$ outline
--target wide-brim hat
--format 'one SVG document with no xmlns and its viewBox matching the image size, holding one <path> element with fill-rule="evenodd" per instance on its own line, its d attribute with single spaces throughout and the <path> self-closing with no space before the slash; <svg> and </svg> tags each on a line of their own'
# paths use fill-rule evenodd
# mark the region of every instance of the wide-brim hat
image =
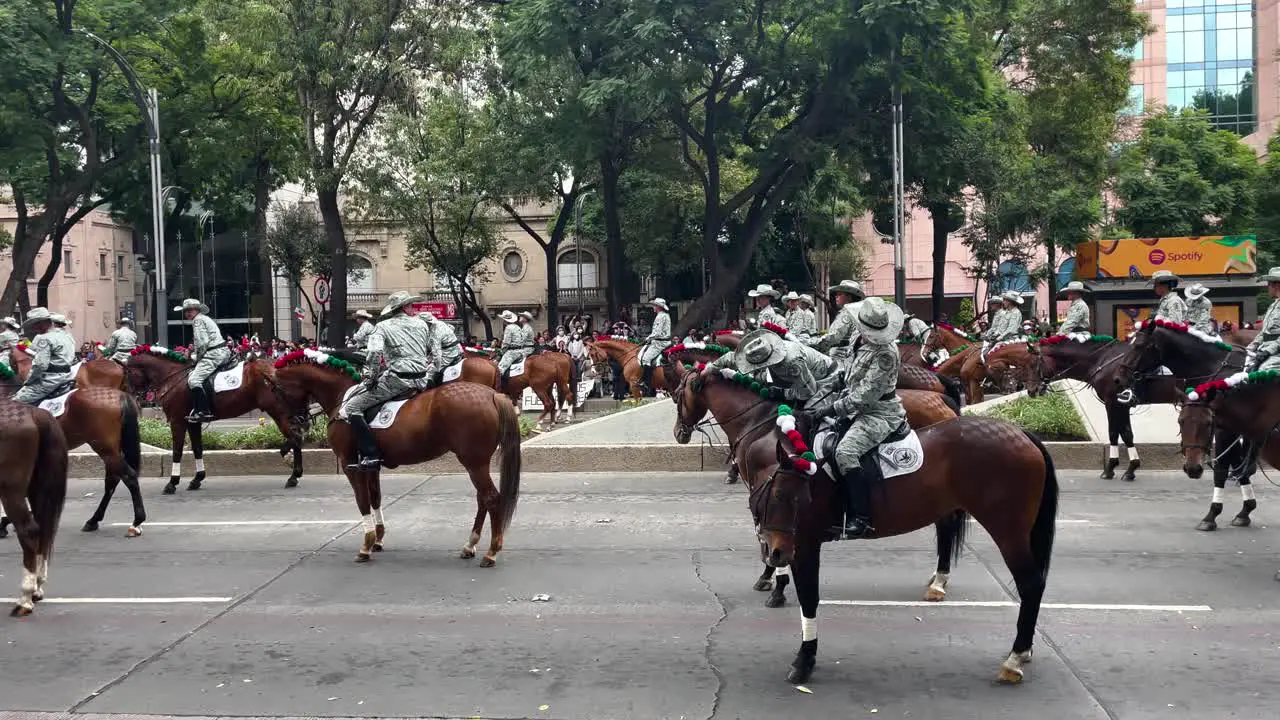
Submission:
<svg viewBox="0 0 1280 720">
<path fill-rule="evenodd" d="M 778 291 L 768 284 L 760 284 L 755 289 L 748 291 L 747 296 L 753 298 L 764 296 L 774 298 L 779 297 Z"/>
<path fill-rule="evenodd" d="M 355 311 L 355 317 L 357 318 L 372 319 L 373 317 L 369 312 L 363 309 Z"/>
<path fill-rule="evenodd" d="M 10 327 L 16 329 L 21 329 L 21 324 L 16 319 L 11 316 L 0 319 L 0 325 Z"/>
<path fill-rule="evenodd" d="M 126 317 L 121 317 L 118 321 L 117 325 L 129 324 L 127 325 L 133 326 L 134 322 L 132 318 Z"/>
<path fill-rule="evenodd" d="M 809 304 L 810 306 L 814 305 L 814 298 L 809 294 L 801 294 L 799 299 L 803 303 Z"/>
<path fill-rule="evenodd" d="M 1149 283 L 1153 286 L 1162 283 L 1168 284 L 1171 288 L 1176 287 L 1179 282 L 1179 277 L 1172 272 L 1167 270 L 1157 270 L 1150 278 Z"/>
<path fill-rule="evenodd" d="M 42 307 L 35 307 L 30 310 L 23 322 L 23 328 L 37 322 L 46 321 L 52 322 L 52 316 L 46 308 Z"/>
<path fill-rule="evenodd" d="M 828 288 L 828 293 L 846 293 L 860 300 L 865 299 L 866 295 L 861 285 L 857 282 L 853 280 L 842 280 L 839 284 Z"/>
<path fill-rule="evenodd" d="M 781 297 L 781 300 L 787 302 L 794 301 L 798 301 L 802 298 L 794 291 L 790 291 L 785 295 Z"/>
<path fill-rule="evenodd" d="M 1024 302 L 1022 295 L 1016 291 L 1009 291 L 1001 295 L 1002 299 L 1021 306 Z"/>
<path fill-rule="evenodd" d="M 503 310 L 499 315 L 499 319 L 500 319 L 507 323 L 513 323 L 517 322 L 518 318 L 515 313 L 509 310 Z"/>
<path fill-rule="evenodd" d="M 50 315 L 51 320 L 56 324 L 61 325 L 69 325 L 67 318 L 63 315 L 59 313 L 54 313 Z"/>
<path fill-rule="evenodd" d="M 388 298 L 388 302 L 380 314 L 387 315 L 399 309 L 416 302 L 420 302 L 424 299 L 422 296 L 412 295 L 407 291 L 399 291 L 392 293 Z"/>
<path fill-rule="evenodd" d="M 1092 291 L 1081 281 L 1072 281 L 1058 291 L 1059 296 L 1064 295 L 1069 292 L 1088 293 Z"/>
<path fill-rule="evenodd" d="M 184 312 L 189 309 L 197 309 L 202 313 L 209 313 L 209 307 L 197 299 L 189 298 L 188 299 L 184 299 L 180 305 L 173 308 L 173 312 Z"/>
<path fill-rule="evenodd" d="M 874 344 L 892 344 L 899 335 L 904 323 L 904 313 L 899 307 L 878 297 L 872 297 L 863 300 L 854 316 L 861 337 Z"/>
<path fill-rule="evenodd" d="M 661 307 L 665 310 L 669 311 L 669 307 L 667 301 L 660 297 L 651 299 L 648 303 L 648 305 Z"/>
<path fill-rule="evenodd" d="M 518 315 L 518 317 L 522 317 L 530 321 L 534 321 L 534 317 L 531 312 L 527 311 L 521 311 Z"/>
<path fill-rule="evenodd" d="M 1280 282 L 1280 267 L 1272 267 L 1267 273 L 1259 278 L 1262 282 Z"/>
<path fill-rule="evenodd" d="M 740 371 L 746 373 L 753 373 L 780 363 L 786 356 L 786 341 L 774 331 L 766 329 L 757 329 L 744 335 L 734 353 L 735 363 Z"/>
<path fill-rule="evenodd" d="M 1186 298 L 1191 299 L 1198 299 L 1205 296 L 1209 292 L 1209 288 L 1200 283 L 1195 283 L 1184 291 Z"/>
</svg>

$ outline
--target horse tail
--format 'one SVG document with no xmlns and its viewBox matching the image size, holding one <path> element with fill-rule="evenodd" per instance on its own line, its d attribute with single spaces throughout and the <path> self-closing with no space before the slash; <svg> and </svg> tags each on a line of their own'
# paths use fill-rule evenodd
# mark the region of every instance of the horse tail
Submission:
<svg viewBox="0 0 1280 720">
<path fill-rule="evenodd" d="M 967 535 L 969 514 L 965 509 L 958 509 L 944 519 L 940 520 L 935 524 L 938 554 L 940 560 L 948 554 L 952 565 L 957 564 L 962 553 Z"/>
<path fill-rule="evenodd" d="M 32 413 L 39 432 L 39 443 L 29 488 L 29 503 L 32 515 L 38 529 L 39 545 L 47 563 L 51 556 L 67 492 L 68 450 L 66 441 L 58 421 L 46 413 Z"/>
<path fill-rule="evenodd" d="M 120 442 L 125 461 L 137 477 L 141 472 L 141 447 L 139 413 L 137 402 L 132 396 L 126 393 L 121 394 L 121 406 L 122 424 Z"/>
<path fill-rule="evenodd" d="M 1053 459 L 1044 444 L 1032 433 L 1024 431 L 1026 435 L 1041 452 L 1045 463 L 1045 484 L 1040 506 L 1030 533 L 1031 552 L 1040 570 L 1042 578 L 1047 578 L 1055 533 L 1055 526 L 1059 495 L 1059 486 Z"/>
<path fill-rule="evenodd" d="M 946 375 L 935 373 L 935 375 L 944 388 L 944 394 L 955 402 L 955 409 L 958 415 L 959 410 L 962 405 L 962 386 L 959 380 Z"/>
<path fill-rule="evenodd" d="M 499 417 L 499 441 L 501 452 L 499 475 L 499 490 L 503 505 L 502 531 L 506 531 L 514 515 L 519 498 L 522 457 L 519 416 L 509 398 L 500 394 L 495 394 L 494 401 Z"/>
</svg>

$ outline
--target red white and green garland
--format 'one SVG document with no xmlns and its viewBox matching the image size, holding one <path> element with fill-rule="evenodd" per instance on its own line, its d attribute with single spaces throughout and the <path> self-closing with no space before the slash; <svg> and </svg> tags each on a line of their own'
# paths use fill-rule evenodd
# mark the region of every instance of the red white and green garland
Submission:
<svg viewBox="0 0 1280 720">
<path fill-rule="evenodd" d="M 947 330 L 967 340 L 973 341 L 975 339 L 966 332 L 954 326 L 944 322 L 936 322 L 935 327 Z"/>
<path fill-rule="evenodd" d="M 795 455 L 792 460 L 794 466 L 808 475 L 816 475 L 818 468 L 816 456 L 807 445 L 797 427 L 797 423 L 791 407 L 784 404 L 778 407 L 777 412 L 776 424 L 792 445 Z"/>
<path fill-rule="evenodd" d="M 622 335 L 609 335 L 599 334 L 594 336 L 594 341 L 607 341 L 609 340 L 622 341 L 637 345 L 645 344 Z"/>
<path fill-rule="evenodd" d="M 1131 340 L 1139 331 L 1153 323 L 1157 327 L 1187 334 L 1223 350 L 1230 351 L 1234 348 L 1217 336 L 1207 334 L 1185 323 L 1175 323 L 1160 316 L 1151 321 L 1140 321 L 1136 323 L 1134 333 L 1129 336 Z"/>
<path fill-rule="evenodd" d="M 750 390 L 765 400 L 782 401 L 785 397 L 783 390 L 760 382 L 750 375 L 739 372 L 731 368 L 721 368 L 721 373 L 723 377 L 740 385 Z"/>
<path fill-rule="evenodd" d="M 687 350 L 713 352 L 722 355 L 731 352 L 730 348 L 724 346 L 702 342 L 693 342 L 689 343 L 679 343 L 668 348 L 663 351 L 668 356 Z"/>
<path fill-rule="evenodd" d="M 990 346 L 987 352 L 988 356 L 993 353 L 1002 348 L 1017 345 L 1026 345 L 1030 343 L 1031 339 L 1025 336 L 1022 336 L 1011 339 L 999 341 Z"/>
<path fill-rule="evenodd" d="M 794 334 L 790 333 L 788 329 L 784 327 L 771 322 L 766 321 L 761 323 L 761 327 L 777 334 L 784 339 L 791 341 L 799 341 Z"/>
<path fill-rule="evenodd" d="M 344 373 L 353 380 L 357 382 L 361 380 L 361 375 L 358 369 L 350 363 L 322 351 L 310 348 L 289 352 L 275 362 L 274 367 L 280 369 L 297 363 L 306 362 L 317 365 L 330 367 Z"/>
<path fill-rule="evenodd" d="M 130 353 L 130 355 L 148 354 L 163 357 L 169 360 L 180 363 L 185 363 L 189 362 L 189 358 L 182 354 L 162 346 L 145 344 L 135 347 Z"/>
<path fill-rule="evenodd" d="M 1106 335 L 1094 335 L 1087 333 L 1070 333 L 1065 335 L 1053 335 L 1039 340 L 1038 344 L 1042 346 L 1046 346 L 1070 342 L 1086 343 L 1089 342 L 1110 343 L 1115 341 L 1114 337 Z"/>
<path fill-rule="evenodd" d="M 1225 391 L 1245 385 L 1274 384 L 1280 381 L 1280 370 L 1269 369 L 1249 372 L 1239 372 L 1225 378 L 1212 380 L 1201 384 L 1193 388 L 1187 388 L 1187 398 L 1192 401 L 1208 398 L 1216 393 Z"/>
<path fill-rule="evenodd" d="M 8 381 L 14 379 L 16 376 L 16 372 L 6 363 L 0 365 L 0 381 Z"/>
</svg>

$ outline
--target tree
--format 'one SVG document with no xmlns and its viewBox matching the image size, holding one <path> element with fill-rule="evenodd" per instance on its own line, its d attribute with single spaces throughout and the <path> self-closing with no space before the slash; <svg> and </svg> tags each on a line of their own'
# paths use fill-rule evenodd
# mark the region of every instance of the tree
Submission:
<svg viewBox="0 0 1280 720">
<path fill-rule="evenodd" d="M 1256 200 L 1257 212 L 1255 222 L 1255 232 L 1257 236 L 1257 265 L 1260 270 L 1265 270 L 1280 264 L 1280 133 L 1269 138 L 1267 149 L 1267 156 L 1258 172 L 1256 187 Z"/>
<path fill-rule="evenodd" d="M 1140 139 L 1121 154 L 1116 183 L 1116 193 L 1122 205 L 1116 212 L 1117 221 L 1139 237 L 1190 236 L 1241 233 L 1251 228 L 1256 205 L 1256 181 L 1259 171 L 1255 153 L 1232 132 L 1214 129 L 1203 112 L 1186 110 L 1177 113 L 1163 112 L 1149 117 L 1144 125 Z"/>
<path fill-rule="evenodd" d="M 355 204 L 366 219 L 394 223 L 407 228 L 409 253 L 405 266 L 430 269 L 449 278 L 450 290 L 460 308 L 469 308 L 484 324 L 487 338 L 493 338 L 492 322 L 477 298 L 477 287 L 487 279 L 482 266 L 496 255 L 501 237 L 483 172 L 494 149 L 492 142 L 494 135 L 488 116 L 460 86 L 446 86 L 429 90 L 417 112 L 390 115 L 378 141 L 362 159 L 357 175 L 360 181 Z"/>
<path fill-rule="evenodd" d="M 308 0 L 267 0 L 276 14 L 271 23 L 264 23 L 260 48 L 280 55 L 296 89 L 304 135 L 310 183 L 314 184 L 331 259 L 332 279 L 329 337 L 342 338 L 346 324 L 347 243 L 338 197 L 356 154 L 386 110 L 413 95 L 414 86 L 428 75 L 434 62 L 448 59 L 450 34 L 461 29 L 468 7 L 452 0 L 334 0 L 321 4 Z"/>
<path fill-rule="evenodd" d="M 271 263 L 306 303 L 315 327 L 315 337 L 319 339 L 326 317 L 324 306 L 315 301 L 303 284 L 312 278 L 319 278 L 332 282 L 332 267 L 329 250 L 321 224 L 311 208 L 301 203 L 278 206 L 275 219 L 268 227 L 264 244 Z M 339 342 L 341 338 L 334 339 L 331 335 L 330 342 Z"/>
</svg>

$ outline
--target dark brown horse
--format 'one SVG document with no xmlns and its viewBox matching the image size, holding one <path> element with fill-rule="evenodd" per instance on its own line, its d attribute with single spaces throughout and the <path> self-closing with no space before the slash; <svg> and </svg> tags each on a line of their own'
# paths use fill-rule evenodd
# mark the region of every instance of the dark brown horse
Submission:
<svg viewBox="0 0 1280 720">
<path fill-rule="evenodd" d="M 469 539 L 461 552 L 461 558 L 473 558 L 487 515 L 490 519 L 491 544 L 480 566 L 493 567 L 518 503 L 521 468 L 519 416 L 510 399 L 488 386 L 457 379 L 416 395 L 400 409 L 396 422 L 390 428 L 373 431 L 386 468 L 430 461 L 452 452 L 466 469 L 477 492 L 477 512 Z M 346 391 L 357 383 L 357 376 L 313 354 L 292 353 L 276 362 L 277 378 L 296 415 L 307 413 L 311 401 L 318 402 L 329 417 L 328 438 L 341 466 L 346 467 L 357 455 L 349 423 L 334 420 Z M 345 470 L 365 526 L 364 541 L 355 561 L 369 562 L 372 552 L 382 551 L 385 534 L 379 471 Z M 490 460 L 500 448 L 499 485 L 495 489 L 490 472 Z"/>
<path fill-rule="evenodd" d="M 925 462 L 917 472 L 883 481 L 872 490 L 872 516 L 878 539 L 910 532 L 956 514 L 971 515 L 991 534 L 1013 576 L 1020 600 L 1017 633 L 1010 653 L 1000 666 L 999 681 L 1014 683 L 1022 681 L 1024 664 L 1030 660 L 1032 642 L 1050 562 L 1058 500 L 1058 485 L 1053 463 L 1043 444 L 1020 428 L 994 418 L 965 416 L 918 431 Z M 798 469 L 780 431 L 775 430 L 737 444 L 737 455 L 750 491 L 750 508 L 756 525 L 763 558 L 769 566 L 791 566 L 802 611 L 802 644 L 788 675 L 789 683 L 807 682 L 816 664 L 817 644 L 816 613 L 819 602 L 819 562 L 822 543 L 835 539 L 831 528 L 841 525 L 844 507 L 841 489 L 823 472 L 810 476 Z M 734 443 L 755 428 L 773 425 L 779 407 L 733 382 L 716 377 L 705 383 L 692 381 L 697 375 L 682 371 L 677 398 L 676 440 L 687 443 L 694 425 L 708 412 L 716 416 Z M 963 533 L 964 522 L 951 527 L 956 534 Z"/>
<path fill-rule="evenodd" d="M 141 536 L 146 514 L 138 479 L 141 457 L 141 444 L 139 426 L 139 408 L 134 397 L 118 389 L 103 387 L 80 387 L 66 402 L 64 412 L 57 418 L 69 450 L 88 444 L 105 463 L 104 493 L 97 509 L 81 529 L 86 532 L 97 531 L 118 484 L 123 482 L 130 494 L 133 507 L 133 521 L 126 531 L 126 537 Z M 8 397 L 18 388 L 17 377 L 7 378 L 0 377 L 0 396 Z M 0 516 L 0 537 L 6 537 L 9 518 Z"/>
<path fill-rule="evenodd" d="M 36 602 L 43 598 L 52 554 L 67 490 L 68 447 L 60 425 L 48 412 L 0 397 L 0 505 L 11 516 L 23 553 L 23 572 L 20 596 L 10 615 L 17 617 L 30 615 Z"/>
<path fill-rule="evenodd" d="M 1248 442 L 1260 448 L 1259 456 L 1274 466 L 1280 455 L 1275 448 L 1269 449 L 1274 422 L 1259 430 L 1268 420 L 1277 418 L 1274 388 L 1260 385 L 1242 393 L 1222 393 L 1210 403 L 1203 398 L 1187 402 L 1180 408 L 1179 419 L 1184 472 L 1193 480 L 1202 477 L 1204 464 L 1209 463 L 1213 469 L 1214 489 L 1209 512 L 1195 528 L 1202 531 L 1214 531 L 1225 500 L 1225 486 L 1228 478 L 1237 477 L 1242 497 L 1242 508 L 1229 523 L 1238 528 L 1251 526 L 1250 514 L 1258 505 L 1247 465 L 1250 461 Z"/>
<path fill-rule="evenodd" d="M 125 374 L 123 367 L 110 359 L 100 358 L 82 362 L 76 376 L 76 387 L 103 387 L 127 390 Z M 32 358 L 25 347 L 17 346 L 11 353 L 11 364 L 20 377 L 24 378 L 29 374 Z"/>
<path fill-rule="evenodd" d="M 1113 377 L 1117 391 L 1124 391 L 1137 377 L 1147 375 L 1160 366 L 1167 367 L 1178 379 L 1168 376 L 1159 376 L 1174 384 L 1172 402 L 1181 402 L 1186 399 L 1179 387 L 1193 386 L 1232 375 L 1243 370 L 1245 351 L 1225 342 L 1218 343 L 1208 342 L 1177 325 L 1162 327 L 1154 323 L 1147 323 L 1138 331 L 1130 344 L 1125 345 Z M 1234 526 L 1251 525 L 1250 515 L 1257 505 L 1251 479 L 1250 449 L 1241 444 L 1242 432 L 1232 427 L 1245 419 L 1233 409 L 1219 417 L 1212 439 L 1222 455 L 1214 465 L 1214 491 L 1207 514 L 1197 525 L 1197 530 L 1212 531 L 1217 529 L 1216 519 L 1223 510 L 1226 480 L 1237 479 L 1243 498 L 1243 507 L 1231 522 Z M 1196 420 L 1197 411 L 1189 408 L 1200 403 L 1194 402 L 1184 407 L 1179 421 L 1183 436 L 1184 469 L 1191 478 L 1198 479 L 1202 471 L 1199 462 L 1190 463 L 1187 454 L 1207 450 L 1209 433 L 1192 423 L 1191 437 L 1187 436 L 1188 420 Z M 1260 407 L 1245 399 L 1251 392 L 1229 393 L 1243 397 L 1233 402 L 1236 407 L 1262 411 Z M 1266 434 L 1253 436 L 1261 440 Z"/>
<path fill-rule="evenodd" d="M 172 447 L 172 466 L 169 480 L 164 489 L 164 494 L 174 494 L 182 476 L 181 468 L 185 437 L 190 436 L 195 463 L 195 474 L 187 490 L 199 490 L 206 477 L 203 458 L 203 443 L 201 425 L 187 422 L 186 418 L 191 408 L 191 399 L 186 380 L 192 365 L 186 357 L 163 348 L 144 345 L 134 349 L 126 368 L 130 388 L 151 388 L 164 412 L 171 431 Z M 292 471 L 285 485 L 286 489 L 296 487 L 303 473 L 302 452 L 302 435 L 292 424 L 286 404 L 277 394 L 274 368 L 268 360 L 253 360 L 245 363 L 241 385 L 238 389 L 215 393 L 210 397 L 216 419 L 236 418 L 256 408 L 266 412 L 278 426 L 285 440 L 280 452 L 282 458 L 292 452 Z"/>
</svg>

